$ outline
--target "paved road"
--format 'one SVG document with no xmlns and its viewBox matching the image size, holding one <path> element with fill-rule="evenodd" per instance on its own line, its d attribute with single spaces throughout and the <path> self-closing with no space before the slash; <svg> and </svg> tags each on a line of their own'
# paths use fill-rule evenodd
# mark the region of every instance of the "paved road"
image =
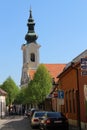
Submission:
<svg viewBox="0 0 87 130">
<path fill-rule="evenodd" d="M 8 116 L 10 117 L 6 117 L 5 119 L 0 119 L 0 130 L 40 130 L 38 129 L 32 129 L 29 122 L 29 118 L 25 116 Z M 72 128 L 70 125 L 69 130 L 79 130 L 77 128 L 73 127 Z"/>
<path fill-rule="evenodd" d="M 4 119 L 0 119 L 0 130 L 32 130 L 29 124 L 29 119 L 27 117 L 23 116 L 9 116 L 11 117 L 7 117 Z"/>
</svg>

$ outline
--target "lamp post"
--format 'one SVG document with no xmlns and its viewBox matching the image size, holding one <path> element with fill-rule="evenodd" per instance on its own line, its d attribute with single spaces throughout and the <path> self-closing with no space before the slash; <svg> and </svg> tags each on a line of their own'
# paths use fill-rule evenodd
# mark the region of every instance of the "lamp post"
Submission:
<svg viewBox="0 0 87 130">
<path fill-rule="evenodd" d="M 77 104 L 78 102 L 77 107 L 77 112 L 78 120 L 78 124 L 79 130 L 81 130 L 81 123 L 80 110 L 80 95 L 79 91 L 80 93 L 79 88 L 79 75 L 78 77 L 79 74 L 78 67 L 75 66 L 75 63 L 71 62 L 73 63 L 71 64 L 73 69 L 77 70 L 76 71 L 77 84 L 77 89 L 78 89 L 76 94 L 77 96 Z"/>
</svg>

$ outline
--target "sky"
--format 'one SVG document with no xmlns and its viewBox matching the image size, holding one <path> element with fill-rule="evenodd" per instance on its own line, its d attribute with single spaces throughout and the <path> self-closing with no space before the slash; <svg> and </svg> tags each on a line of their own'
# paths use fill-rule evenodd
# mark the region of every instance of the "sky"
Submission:
<svg viewBox="0 0 87 130">
<path fill-rule="evenodd" d="M 72 60 L 81 53 L 87 49 L 87 0 L 13 0 L 15 1 L 9 0 L 1 0 L 0 3 L 0 84 L 2 84 L 9 76 L 14 80 L 17 85 L 20 85 L 21 76 L 23 63 L 23 59 L 22 52 L 21 48 L 22 44 L 26 43 L 25 38 L 25 36 L 28 30 L 27 23 L 27 21 L 29 17 L 29 12 L 31 6 L 32 11 L 32 15 L 35 23 L 35 31 L 38 36 L 37 43 L 41 45 L 39 52 L 40 52 L 40 63 L 54 63 L 52 64 L 58 63 L 62 64 L 62 63 L 66 64 Z"/>
</svg>

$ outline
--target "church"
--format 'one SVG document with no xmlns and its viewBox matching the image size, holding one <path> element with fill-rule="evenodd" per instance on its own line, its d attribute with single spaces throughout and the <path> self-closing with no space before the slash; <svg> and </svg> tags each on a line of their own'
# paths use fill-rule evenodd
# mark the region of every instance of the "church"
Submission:
<svg viewBox="0 0 87 130">
<path fill-rule="evenodd" d="M 40 63 L 39 64 L 40 58 L 39 60 L 40 55 L 39 52 L 39 48 L 42 46 L 38 44 L 37 41 L 38 37 L 36 33 L 35 32 L 34 28 L 35 24 L 34 20 L 32 16 L 32 11 L 30 8 L 30 11 L 29 18 L 27 23 L 28 31 L 26 35 L 25 36 L 26 43 L 22 45 L 21 50 L 22 48 L 23 54 L 23 65 L 22 70 L 21 81 L 21 85 L 19 86 L 23 87 L 21 86 L 26 86 L 31 79 L 33 79 L 33 77 L 36 71 L 38 66 Z M 56 83 L 57 79 L 57 75 L 61 73 L 65 66 L 65 64 L 55 64 L 51 63 L 53 64 L 44 64 L 48 70 L 52 77 L 52 79 L 56 80 L 55 81 Z"/>
<path fill-rule="evenodd" d="M 55 86 L 53 92 L 50 93 L 52 98 L 51 99 L 51 105 L 54 111 L 60 111 L 67 115 L 69 122 L 72 125 L 78 126 L 80 130 L 82 128 L 83 128 L 87 129 L 87 50 L 86 50 L 76 57 L 71 61 L 67 64 L 52 64 L 54 63 L 48 64 L 44 64 L 48 70 L 48 71 L 51 75 L 55 83 L 58 83 L 57 88 Z M 33 77 L 37 69 L 40 64 L 39 60 L 40 62 L 39 56 L 40 58 L 39 50 L 41 46 L 37 43 L 38 36 L 37 35 L 35 32 L 34 28 L 35 24 L 34 20 L 32 16 L 32 11 L 30 8 L 30 12 L 28 21 L 27 25 L 28 27 L 28 31 L 26 35 L 25 34 L 25 39 L 26 43 L 22 45 L 21 50 L 22 48 L 23 54 L 23 62 L 21 80 L 21 87 L 26 86 L 31 79 L 33 79 Z M 60 92 L 61 89 L 64 93 L 64 98 L 58 97 L 58 92 Z M 49 106 L 50 106 L 50 102 L 47 102 L 46 107 Z M 54 96 L 55 92 L 57 92 L 57 96 L 55 98 Z M 57 91 L 55 91 L 56 89 Z"/>
</svg>

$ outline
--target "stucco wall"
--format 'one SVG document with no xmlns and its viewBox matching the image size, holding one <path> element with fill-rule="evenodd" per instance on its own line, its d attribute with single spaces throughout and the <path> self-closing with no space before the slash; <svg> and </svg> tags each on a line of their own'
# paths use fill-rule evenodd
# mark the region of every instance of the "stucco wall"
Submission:
<svg viewBox="0 0 87 130">
<path fill-rule="evenodd" d="M 6 105 L 5 96 L 0 96 L 0 116 L 1 118 L 5 116 L 6 110 Z"/>
</svg>

